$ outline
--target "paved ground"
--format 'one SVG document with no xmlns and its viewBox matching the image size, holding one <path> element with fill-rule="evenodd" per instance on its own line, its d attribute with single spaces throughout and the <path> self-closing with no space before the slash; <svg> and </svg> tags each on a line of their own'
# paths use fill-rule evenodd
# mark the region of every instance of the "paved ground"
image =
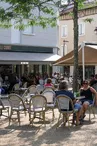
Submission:
<svg viewBox="0 0 97 146">
<path fill-rule="evenodd" d="M 8 119 L 4 119 L 4 117 L 1 117 L 0 122 L 0 146 L 97 146 L 97 114 L 95 119 L 93 119 L 93 115 L 90 123 L 88 120 L 88 113 L 86 116 L 84 124 L 80 126 L 73 127 L 73 125 L 70 129 L 67 127 L 63 127 L 63 125 L 61 126 L 56 130 L 56 125 L 58 117 L 58 112 L 59 111 L 55 110 L 55 117 L 56 115 L 54 122 L 51 122 L 51 118 L 52 114 L 50 111 L 46 114 L 46 118 L 47 122 L 46 127 L 43 125 L 38 123 L 34 124 L 34 126 L 29 125 L 29 123 L 28 116 L 24 117 L 24 115 L 22 115 L 21 122 L 21 126 L 17 126 L 19 125 L 16 123 L 12 123 L 9 127 L 8 123 Z"/>
</svg>

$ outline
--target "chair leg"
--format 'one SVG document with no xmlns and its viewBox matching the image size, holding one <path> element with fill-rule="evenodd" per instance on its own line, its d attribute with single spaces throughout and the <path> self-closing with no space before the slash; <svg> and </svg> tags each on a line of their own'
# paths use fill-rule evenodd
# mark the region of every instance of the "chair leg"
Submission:
<svg viewBox="0 0 97 146">
<path fill-rule="evenodd" d="M 13 116 L 13 112 L 12 109 L 11 109 L 9 117 L 9 125 L 10 125 L 12 114 Z"/>
<path fill-rule="evenodd" d="M 42 113 L 44 125 L 46 125 L 45 122 L 45 112 Z"/>
<path fill-rule="evenodd" d="M 65 127 L 66 125 L 67 119 L 67 115 L 65 114 L 63 114 L 63 123 Z"/>
<path fill-rule="evenodd" d="M 91 108 L 89 106 L 89 121 L 91 121 Z"/>
<path fill-rule="evenodd" d="M 2 109 L 0 109 L 0 118 L 2 115 Z"/>
<path fill-rule="evenodd" d="M 17 111 L 17 116 L 19 124 L 20 127 L 20 113 L 21 112 Z"/>
<path fill-rule="evenodd" d="M 70 126 L 69 117 L 68 113 L 66 117 L 67 118 L 68 126 L 69 128 Z"/>
<path fill-rule="evenodd" d="M 54 113 L 54 109 L 52 109 L 52 119 L 53 121 L 55 116 Z"/>
<path fill-rule="evenodd" d="M 34 124 L 33 123 L 34 118 L 35 120 L 36 114 L 34 111 L 33 118 L 31 118 L 31 112 L 29 116 L 30 118 L 29 117 L 30 124 Z"/>
<path fill-rule="evenodd" d="M 61 117 L 61 113 L 59 113 L 59 119 L 58 117 L 57 127 L 56 128 L 60 127 L 59 126 L 59 121 Z"/>
<path fill-rule="evenodd" d="M 95 107 L 92 107 L 92 112 L 94 116 L 95 119 Z"/>
</svg>

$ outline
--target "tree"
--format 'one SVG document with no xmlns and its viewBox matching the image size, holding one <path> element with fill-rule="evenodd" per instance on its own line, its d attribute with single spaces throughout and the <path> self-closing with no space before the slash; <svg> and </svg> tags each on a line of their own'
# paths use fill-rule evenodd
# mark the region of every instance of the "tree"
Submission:
<svg viewBox="0 0 97 146">
<path fill-rule="evenodd" d="M 74 16 L 73 20 L 74 24 L 74 64 L 73 79 L 73 91 L 77 91 L 78 89 L 78 80 L 77 79 L 79 70 L 78 72 L 78 1 L 76 0 L 74 0 L 74 5 L 73 12 Z"/>
<path fill-rule="evenodd" d="M 84 6 L 84 4 L 85 0 L 72 0 L 73 4 L 74 4 L 73 9 L 73 15 L 74 29 L 74 64 L 73 79 L 73 90 L 74 92 L 78 91 L 78 77 L 79 73 L 78 64 L 78 12 L 80 8 L 81 10 Z M 90 20 L 90 22 L 93 20 L 89 19 L 87 20 L 85 20 L 89 22 Z M 67 1 L 70 2 L 70 1 L 71 0 Z"/>
<path fill-rule="evenodd" d="M 13 19 L 15 20 L 15 24 L 14 25 L 20 29 L 24 29 L 23 19 L 28 19 L 28 21 L 27 26 L 32 25 L 42 25 L 40 26 L 45 27 L 48 25 L 55 26 L 57 18 L 56 16 L 55 18 L 55 6 L 57 9 L 60 5 L 61 0 L 1 0 L 0 2 L 4 2 L 9 4 L 6 8 L 0 7 L 0 22 L 1 22 L 0 26 L 9 27 L 11 26 L 11 22 L 10 24 L 11 19 Z M 74 4 L 73 11 L 74 30 L 74 71 L 73 76 L 74 80 L 73 81 L 73 87 L 74 91 L 77 91 L 78 87 L 77 76 L 78 78 L 78 10 L 82 8 L 85 1 L 86 0 L 66 0 L 68 1 L 68 4 L 72 2 Z"/>
<path fill-rule="evenodd" d="M 28 21 L 27 26 L 32 25 L 41 25 L 43 28 L 47 26 L 48 25 L 55 26 L 56 24 L 57 17 L 55 16 L 56 12 L 56 7 L 57 9 L 60 2 L 60 0 L 29 0 L 0 0 L 0 26 L 3 27 L 10 27 L 11 25 L 11 20 L 14 19 L 15 21 L 14 26 L 19 27 L 19 29 L 24 29 L 23 19 L 28 19 Z M 5 6 L 7 7 L 3 7 L 4 2 L 5 3 L 7 4 L 9 4 Z"/>
</svg>

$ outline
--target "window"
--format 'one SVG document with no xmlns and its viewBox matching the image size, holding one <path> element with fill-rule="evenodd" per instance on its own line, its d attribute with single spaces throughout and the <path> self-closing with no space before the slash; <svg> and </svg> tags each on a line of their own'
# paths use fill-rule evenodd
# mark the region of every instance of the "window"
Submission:
<svg viewBox="0 0 97 146">
<path fill-rule="evenodd" d="M 33 35 L 34 33 L 34 27 L 32 26 L 28 26 L 24 29 L 23 34 Z M 27 24 L 27 20 L 25 20 L 23 21 L 26 26 Z"/>
<path fill-rule="evenodd" d="M 85 23 L 80 23 L 78 27 L 79 31 L 79 36 L 84 35 L 85 35 Z"/>
<path fill-rule="evenodd" d="M 67 4 L 72 3 L 72 0 L 61 0 L 61 5 L 69 5 Z"/>
<path fill-rule="evenodd" d="M 67 35 L 67 25 L 63 25 L 62 28 L 61 33 L 61 37 L 66 37 Z"/>
<path fill-rule="evenodd" d="M 62 44 L 61 49 L 62 49 L 61 52 L 61 56 L 63 56 L 67 54 L 67 47 L 66 43 L 64 47 Z"/>
</svg>

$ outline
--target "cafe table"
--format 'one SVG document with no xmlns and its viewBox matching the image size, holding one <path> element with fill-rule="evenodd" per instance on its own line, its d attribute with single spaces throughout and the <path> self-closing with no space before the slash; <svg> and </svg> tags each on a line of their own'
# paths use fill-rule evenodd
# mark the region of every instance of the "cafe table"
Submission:
<svg viewBox="0 0 97 146">
<path fill-rule="evenodd" d="M 74 97 L 78 100 L 83 99 L 86 97 L 84 96 L 83 96 Z"/>
</svg>

